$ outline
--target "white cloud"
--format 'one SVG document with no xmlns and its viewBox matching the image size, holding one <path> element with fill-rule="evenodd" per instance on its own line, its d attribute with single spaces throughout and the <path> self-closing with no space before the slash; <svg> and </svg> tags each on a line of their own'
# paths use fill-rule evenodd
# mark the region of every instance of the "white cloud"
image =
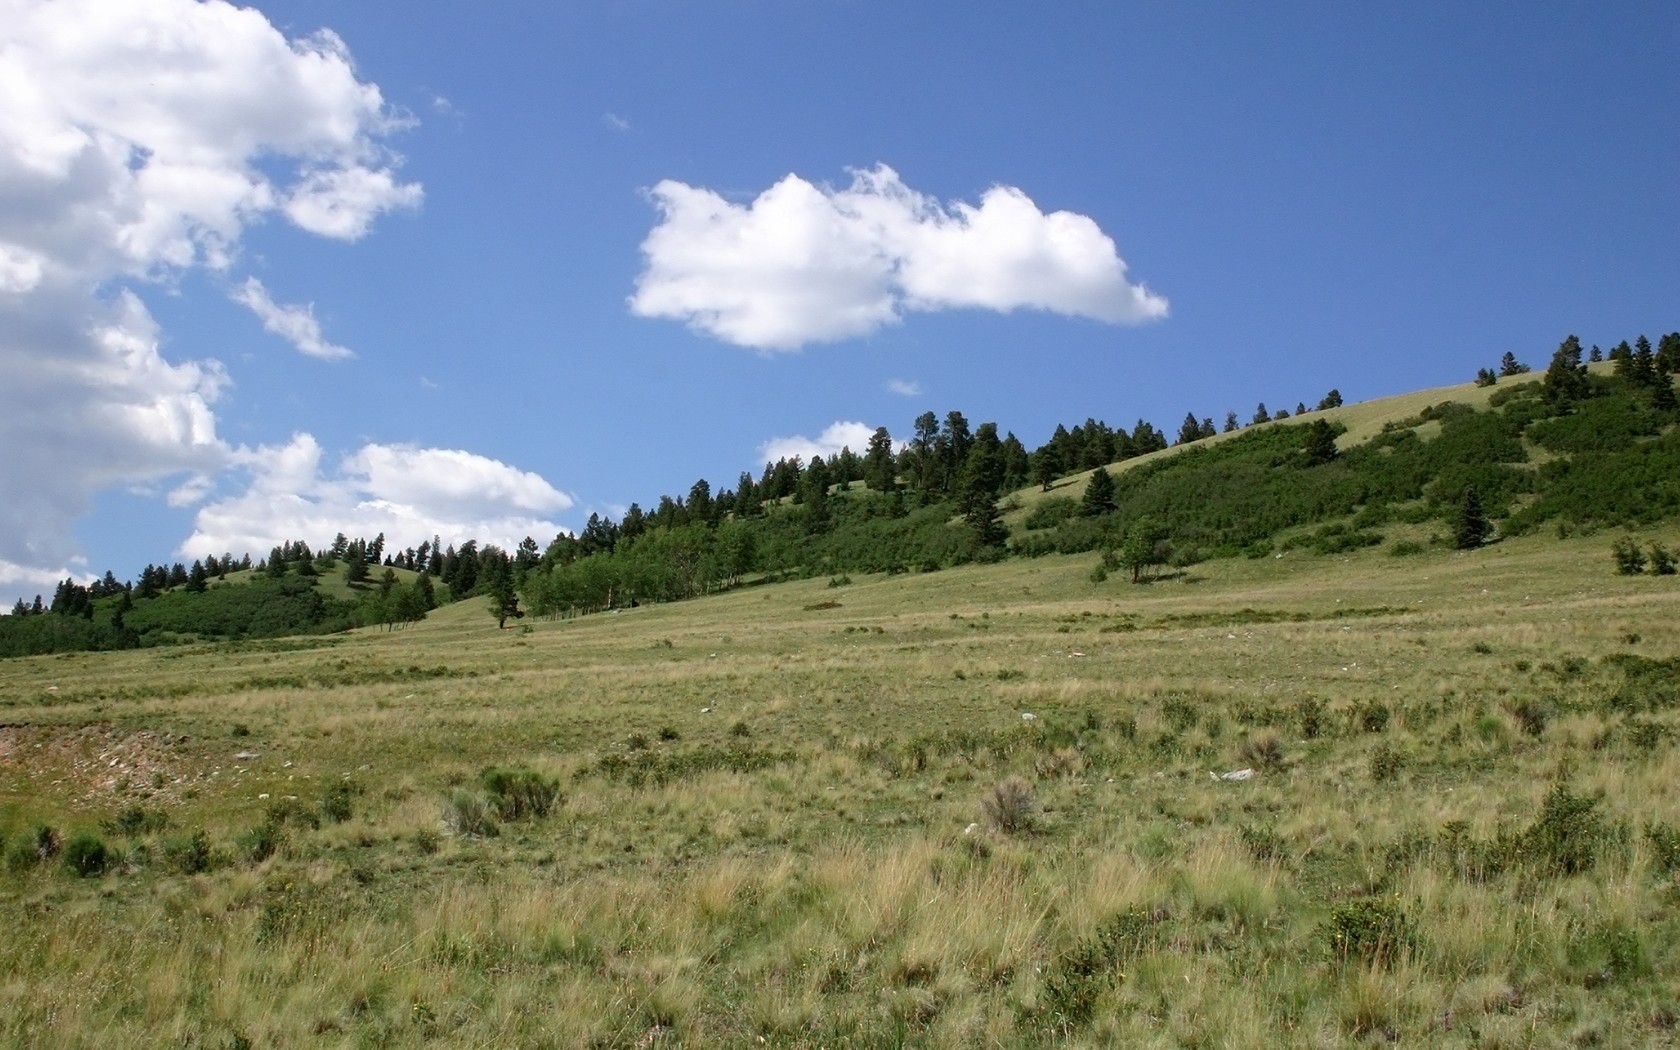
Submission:
<svg viewBox="0 0 1680 1050">
<path fill-rule="evenodd" d="M 639 316 L 675 319 L 731 343 L 766 351 L 793 350 L 811 342 L 830 342 L 869 334 L 913 311 L 973 308 L 1000 311 L 1036 309 L 1112 323 L 1141 323 L 1167 316 L 1167 300 L 1131 282 L 1113 241 L 1088 217 L 1060 210 L 1046 215 L 1019 189 L 999 185 L 984 193 L 978 206 L 959 201 L 948 206 L 909 188 L 891 168 L 881 165 L 854 174 L 847 188 L 818 187 L 791 173 L 746 205 L 732 203 L 712 191 L 665 179 L 649 193 L 662 218 L 641 245 L 646 263 L 629 306 Z"/>
<path fill-rule="evenodd" d="M 610 129 L 621 132 L 627 132 L 632 130 L 632 125 L 628 120 L 610 111 L 602 114 L 602 122 Z"/>
<path fill-rule="evenodd" d="M 377 86 L 358 80 L 344 43 L 329 32 L 289 41 L 258 12 L 217 0 L 150 0 L 135 4 L 96 0 L 0 0 L 0 259 L 0 528 L 0 590 L 21 587 L 79 561 L 72 526 L 104 488 L 148 486 L 183 473 L 213 477 L 238 457 L 218 436 L 214 406 L 229 377 L 216 360 L 169 362 L 155 323 L 134 289 L 152 280 L 171 281 L 187 267 L 224 271 L 235 264 L 245 228 L 276 214 L 316 234 L 354 240 L 383 212 L 418 204 L 422 191 L 393 174 L 399 161 L 383 142 L 402 123 L 388 111 Z M 328 354 L 336 349 L 300 324 L 288 336 Z M 193 479 L 172 491 L 177 502 L 202 498 L 209 488 Z"/>
<path fill-rule="evenodd" d="M 300 433 L 284 446 L 237 450 L 234 457 L 250 477 L 244 492 L 208 503 L 196 513 L 194 531 L 177 552 L 184 558 L 225 551 L 250 552 L 259 557 L 276 545 L 293 539 L 317 544 L 339 532 L 371 538 L 382 531 L 393 548 L 417 546 L 437 535 L 450 544 L 472 538 L 510 548 L 527 535 L 544 542 L 563 529 L 547 516 L 572 507 L 573 499 L 537 475 L 489 458 L 457 450 L 369 444 L 340 460 L 335 470 L 323 471 L 323 451 L 312 436 Z"/>
<path fill-rule="evenodd" d="M 262 282 L 255 277 L 249 277 L 232 291 L 231 299 L 250 309 L 262 322 L 264 329 L 285 339 L 303 354 L 327 360 L 342 359 L 354 356 L 350 349 L 325 341 L 320 326 L 313 314 L 313 305 L 281 305 L 274 302 Z"/>
<path fill-rule="evenodd" d="M 797 456 L 806 463 L 819 454 L 826 461 L 846 447 L 861 457 L 876 429 L 862 422 L 838 421 L 829 426 L 815 439 L 801 435 L 773 438 L 760 446 L 760 456 L 767 464 Z"/>
<path fill-rule="evenodd" d="M 896 395 L 907 397 L 916 397 L 922 395 L 922 388 L 919 382 L 896 378 L 888 380 L 884 387 L 887 391 Z"/>
</svg>

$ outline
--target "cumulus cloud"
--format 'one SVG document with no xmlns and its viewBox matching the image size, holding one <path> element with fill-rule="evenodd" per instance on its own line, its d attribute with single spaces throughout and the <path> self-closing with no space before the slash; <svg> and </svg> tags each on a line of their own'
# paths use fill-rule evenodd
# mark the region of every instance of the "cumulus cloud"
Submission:
<svg viewBox="0 0 1680 1050">
<path fill-rule="evenodd" d="M 149 0 L 141 4 L 97 0 L 0 0 L 0 262 L 0 557 L 0 587 L 20 587 L 78 561 L 72 526 L 103 488 L 152 484 L 182 473 L 211 477 L 238 458 L 219 436 L 213 407 L 229 381 L 226 371 L 214 360 L 173 362 L 163 356 L 161 333 L 135 290 L 195 267 L 225 271 L 235 263 L 245 228 L 274 215 L 318 235 L 355 240 L 383 213 L 418 204 L 422 190 L 395 175 L 399 160 L 384 143 L 401 122 L 389 112 L 376 85 L 359 81 L 344 43 L 328 31 L 289 41 L 257 11 L 217 0 Z M 305 351 L 332 354 L 337 348 L 294 320 L 289 334 Z M 205 485 L 174 489 L 177 501 L 199 497 Z"/>
<path fill-rule="evenodd" d="M 348 348 L 325 341 L 319 323 L 313 314 L 313 305 L 284 305 L 275 303 L 260 280 L 250 276 L 232 291 L 231 298 L 252 311 L 261 321 L 265 330 L 284 338 L 303 354 L 327 360 L 342 359 L 354 356 Z"/>
<path fill-rule="evenodd" d="M 767 463 L 797 457 L 806 462 L 819 455 L 826 461 L 846 447 L 860 456 L 864 453 L 875 429 L 865 423 L 852 421 L 837 421 L 824 429 L 815 439 L 801 435 L 773 438 L 760 446 L 760 456 Z"/>
<path fill-rule="evenodd" d="M 331 470 L 323 467 L 324 452 L 313 436 L 299 433 L 283 446 L 236 450 L 234 458 L 249 480 L 242 492 L 208 502 L 196 513 L 194 531 L 177 553 L 184 558 L 225 551 L 264 553 L 289 539 L 315 543 L 340 531 L 370 537 L 382 532 L 394 548 L 417 546 L 437 535 L 450 544 L 472 538 L 510 548 L 528 535 L 543 541 L 562 530 L 549 516 L 573 506 L 573 499 L 538 476 L 493 459 L 458 450 L 371 443 L 339 460 Z"/>
<path fill-rule="evenodd" d="M 978 205 L 958 201 L 947 205 L 907 187 L 890 166 L 855 172 L 848 188 L 818 187 L 791 173 L 744 206 L 713 191 L 666 179 L 648 193 L 661 217 L 641 246 L 646 261 L 629 306 L 639 316 L 674 319 L 725 341 L 764 351 L 796 350 L 806 344 L 863 336 L 900 320 L 905 312 L 968 308 L 1004 312 L 1031 308 L 1121 325 L 1164 318 L 1168 301 L 1140 284 L 1131 284 L 1113 241 L 1089 217 L 1061 210 L 1046 214 L 1020 189 L 997 185 L 983 194 Z"/>
<path fill-rule="evenodd" d="M 888 392 L 905 397 L 916 397 L 921 395 L 922 388 L 919 382 L 896 378 L 888 380 L 885 386 Z"/>
</svg>

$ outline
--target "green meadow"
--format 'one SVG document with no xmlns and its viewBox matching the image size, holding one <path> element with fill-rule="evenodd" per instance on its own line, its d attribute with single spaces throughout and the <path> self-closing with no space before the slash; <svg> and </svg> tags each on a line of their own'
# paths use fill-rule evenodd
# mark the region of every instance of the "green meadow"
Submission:
<svg viewBox="0 0 1680 1050">
<path fill-rule="evenodd" d="M 1680 1021 L 1680 803 L 1674 747 L 1680 698 L 1680 588 L 1674 577 L 1616 574 L 1608 534 L 1522 536 L 1463 553 L 1392 534 L 1384 545 L 1333 556 L 1289 550 L 1094 582 L 1095 552 L 919 572 L 743 586 L 714 597 L 500 629 L 477 598 L 400 629 L 3 660 L 0 675 L 0 1041 L 17 1046 L 1344 1046 L 1673 1046 Z"/>
</svg>

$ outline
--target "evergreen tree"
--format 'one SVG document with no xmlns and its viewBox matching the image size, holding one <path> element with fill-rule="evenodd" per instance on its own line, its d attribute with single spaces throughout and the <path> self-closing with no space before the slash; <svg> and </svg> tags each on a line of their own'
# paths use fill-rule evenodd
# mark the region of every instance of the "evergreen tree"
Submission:
<svg viewBox="0 0 1680 1050">
<path fill-rule="evenodd" d="M 1659 337 L 1654 363 L 1660 374 L 1669 375 L 1680 371 L 1680 333 L 1670 333 Z"/>
<path fill-rule="evenodd" d="M 1474 486 L 1468 486 L 1463 493 L 1455 527 L 1455 543 L 1458 549 L 1464 550 L 1476 548 L 1484 544 L 1491 533 L 1491 526 L 1483 510 L 1477 490 Z"/>
<path fill-rule="evenodd" d="M 505 628 L 507 619 L 522 618 L 525 614 L 519 607 L 519 601 L 512 576 L 511 563 L 504 557 L 488 557 L 485 569 L 487 576 L 486 590 L 489 596 L 489 607 L 491 614 L 497 618 L 499 628 Z M 496 548 L 486 548 L 487 555 Z"/>
<path fill-rule="evenodd" d="M 1298 416 L 1305 414 L 1307 410 L 1303 402 L 1298 402 L 1295 411 L 1295 415 Z"/>
<path fill-rule="evenodd" d="M 1581 361 L 1582 350 L 1578 337 L 1572 334 L 1567 337 L 1554 354 L 1542 381 L 1542 393 L 1546 401 L 1559 411 L 1566 411 L 1575 404 L 1586 397 L 1590 389 L 1585 365 Z"/>
<path fill-rule="evenodd" d="M 832 513 L 829 494 L 829 473 L 826 465 L 820 456 L 813 456 L 802 481 L 800 491 L 805 510 L 805 521 L 807 532 L 816 535 L 826 532 L 832 524 Z"/>
<path fill-rule="evenodd" d="M 209 573 L 202 560 L 195 560 L 188 576 L 188 580 L 185 586 L 185 590 L 190 593 L 203 593 L 207 588 Z"/>
<path fill-rule="evenodd" d="M 1114 481 L 1105 468 L 1100 467 L 1092 472 L 1081 502 L 1081 513 L 1086 516 L 1096 516 L 1110 512 L 1116 508 L 1115 495 L 1116 490 Z"/>
<path fill-rule="evenodd" d="M 966 523 L 974 529 L 981 546 L 999 546 L 1007 537 L 1007 532 L 1002 523 L 997 501 L 1002 489 L 1004 468 L 1001 442 L 997 436 L 996 424 L 988 422 L 979 426 L 965 463 L 959 489 L 959 504 Z"/>
<path fill-rule="evenodd" d="M 1338 452 L 1336 444 L 1336 431 L 1325 419 L 1317 418 L 1307 427 L 1307 438 L 1304 451 L 1308 465 L 1317 465 L 1327 463 L 1336 458 Z"/>
<path fill-rule="evenodd" d="M 1177 438 L 1177 444 L 1191 443 L 1201 438 L 1201 428 L 1199 419 L 1192 412 L 1188 412 L 1180 427 Z"/>
<path fill-rule="evenodd" d="M 1592 363 L 1601 363 L 1604 359 L 1604 353 L 1598 345 L 1594 344 L 1591 348 L 1588 357 L 1588 361 Z"/>
<path fill-rule="evenodd" d="M 1251 420 L 1251 424 L 1262 424 L 1270 421 L 1271 417 L 1263 401 L 1257 404 L 1256 410 Z"/>
<path fill-rule="evenodd" d="M 1013 490 L 1025 487 L 1032 479 L 1032 463 L 1031 458 L 1023 444 L 1012 432 L 1008 432 L 1001 443 L 1004 465 L 1004 477 L 1003 486 L 1005 490 Z"/>
<path fill-rule="evenodd" d="M 347 584 L 354 585 L 365 582 L 369 576 L 369 570 L 364 546 L 360 540 L 349 545 L 342 556 L 345 566 L 345 580 Z"/>
<path fill-rule="evenodd" d="M 1033 457 L 1033 480 L 1041 486 L 1041 491 L 1049 491 L 1059 474 L 1058 456 L 1054 445 L 1048 444 L 1036 452 Z"/>
<path fill-rule="evenodd" d="M 1240 426 L 1237 414 L 1233 411 L 1228 410 L 1225 420 L 1223 431 L 1227 433 L 1236 431 Z"/>
<path fill-rule="evenodd" d="M 1200 436 L 1204 438 L 1216 436 L 1217 432 L 1212 417 L 1204 417 L 1201 424 L 1200 431 Z"/>
<path fill-rule="evenodd" d="M 1332 388 L 1320 401 L 1316 408 L 1321 411 L 1341 407 L 1343 404 L 1343 398 L 1338 389 Z"/>
<path fill-rule="evenodd" d="M 892 440 L 887 428 L 882 426 L 876 428 L 868 443 L 863 466 L 864 480 L 872 491 L 883 493 L 892 491 L 896 484 L 896 466 Z"/>
<path fill-rule="evenodd" d="M 1507 351 L 1503 356 L 1500 363 L 1499 377 L 1509 377 L 1519 375 L 1531 371 L 1529 366 L 1518 361 L 1513 352 Z"/>
</svg>

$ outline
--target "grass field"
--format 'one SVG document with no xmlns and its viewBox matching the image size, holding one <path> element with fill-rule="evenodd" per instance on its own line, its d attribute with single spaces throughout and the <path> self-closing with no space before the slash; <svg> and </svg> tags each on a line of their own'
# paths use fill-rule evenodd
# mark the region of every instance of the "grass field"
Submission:
<svg viewBox="0 0 1680 1050">
<path fill-rule="evenodd" d="M 1516 539 L 1477 551 L 1212 561 L 1142 586 L 1089 579 L 1095 556 L 1025 560 L 932 573 L 747 587 L 714 598 L 498 631 L 480 599 L 447 608 L 403 631 L 0 661 L 0 1041 L 19 1046 L 1342 1046 L 1653 1046 L 1680 1042 L 1680 761 L 1680 585 L 1671 577 L 1617 577 L 1606 536 Z"/>
</svg>

